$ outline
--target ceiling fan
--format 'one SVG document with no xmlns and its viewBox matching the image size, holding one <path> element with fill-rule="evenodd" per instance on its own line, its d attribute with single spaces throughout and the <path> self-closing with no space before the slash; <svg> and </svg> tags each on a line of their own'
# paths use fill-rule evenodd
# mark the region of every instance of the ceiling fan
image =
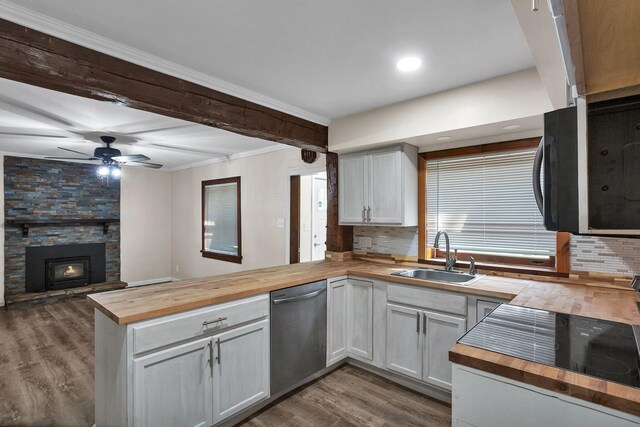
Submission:
<svg viewBox="0 0 640 427">
<path fill-rule="evenodd" d="M 47 159 L 64 160 L 72 160 L 101 161 L 101 165 L 97 172 L 100 177 L 110 176 L 117 178 L 120 174 L 120 165 L 134 166 L 138 166 L 156 169 L 162 168 L 161 164 L 148 162 L 150 158 L 142 154 L 122 155 L 121 151 L 111 147 L 116 138 L 111 136 L 101 136 L 100 138 L 107 147 L 99 147 L 94 150 L 93 156 L 71 149 L 61 147 L 57 147 L 62 150 L 86 156 L 85 158 L 73 157 L 46 157 Z"/>
</svg>

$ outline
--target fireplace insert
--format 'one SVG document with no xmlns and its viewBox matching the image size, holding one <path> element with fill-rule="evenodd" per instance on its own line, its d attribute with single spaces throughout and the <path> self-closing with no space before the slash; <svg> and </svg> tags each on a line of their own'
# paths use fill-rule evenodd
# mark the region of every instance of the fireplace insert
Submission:
<svg viewBox="0 0 640 427">
<path fill-rule="evenodd" d="M 58 258 L 50 259 L 45 260 L 46 268 L 46 282 L 45 284 L 46 290 L 55 290 L 83 286 L 91 283 L 91 270 L 90 257 L 86 256 L 84 257 Z"/>
</svg>

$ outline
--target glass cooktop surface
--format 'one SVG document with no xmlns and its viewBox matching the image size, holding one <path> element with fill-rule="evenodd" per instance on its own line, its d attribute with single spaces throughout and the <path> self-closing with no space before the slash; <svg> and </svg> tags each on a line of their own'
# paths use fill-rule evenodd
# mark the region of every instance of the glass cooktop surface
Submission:
<svg viewBox="0 0 640 427">
<path fill-rule="evenodd" d="M 522 307 L 505 304 L 501 304 L 457 341 L 464 344 L 543 364 L 557 367 L 635 387 L 640 387 L 640 353 L 639 349 L 640 327 L 616 322 Z"/>
</svg>

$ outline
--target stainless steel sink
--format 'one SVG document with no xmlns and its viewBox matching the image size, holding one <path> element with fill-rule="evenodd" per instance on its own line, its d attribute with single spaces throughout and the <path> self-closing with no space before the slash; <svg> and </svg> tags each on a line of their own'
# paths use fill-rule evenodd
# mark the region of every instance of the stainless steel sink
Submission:
<svg viewBox="0 0 640 427">
<path fill-rule="evenodd" d="M 392 275 L 420 279 L 422 280 L 439 282 L 458 285 L 467 285 L 484 277 L 484 275 L 477 274 L 473 275 L 455 270 L 449 271 L 434 269 L 429 269 L 417 268 L 415 269 L 410 269 L 392 273 Z"/>
</svg>

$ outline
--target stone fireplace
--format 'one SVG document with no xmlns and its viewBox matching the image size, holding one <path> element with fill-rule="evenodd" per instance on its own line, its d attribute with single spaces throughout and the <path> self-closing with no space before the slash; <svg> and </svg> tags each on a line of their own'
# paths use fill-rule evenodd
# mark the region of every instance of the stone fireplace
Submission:
<svg viewBox="0 0 640 427">
<path fill-rule="evenodd" d="M 103 283 L 120 283 L 120 193 L 119 182 L 111 182 L 107 189 L 97 177 L 95 165 L 6 156 L 4 160 L 5 230 L 5 299 L 8 305 L 14 300 L 23 300 L 33 294 L 79 290 Z"/>
</svg>

